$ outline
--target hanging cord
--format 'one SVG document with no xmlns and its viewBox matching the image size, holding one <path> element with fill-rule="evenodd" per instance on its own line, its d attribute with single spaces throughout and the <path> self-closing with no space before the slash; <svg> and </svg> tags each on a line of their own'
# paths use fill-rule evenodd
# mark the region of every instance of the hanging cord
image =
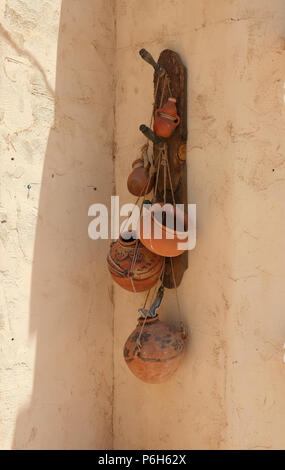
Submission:
<svg viewBox="0 0 285 470">
<path fill-rule="evenodd" d="M 151 116 L 150 123 L 149 127 L 152 128 L 153 121 L 155 109 L 155 104 L 157 96 L 160 80 L 161 77 L 160 74 L 157 80 L 156 86 L 154 94 L 154 100 L 152 110 Z M 149 144 L 149 140 L 147 137 L 147 143 L 146 145 L 148 150 Z"/>
<path fill-rule="evenodd" d="M 170 262 L 172 274 L 173 281 L 175 289 L 176 299 L 178 310 L 180 322 L 181 331 L 184 338 L 186 339 L 188 335 L 187 334 L 182 318 L 182 313 L 179 299 L 176 281 L 175 274 L 174 275 L 173 261 L 171 257 L 169 258 Z"/>
<path fill-rule="evenodd" d="M 147 318 L 147 315 L 146 315 L 142 324 L 141 329 L 138 336 L 137 341 L 136 339 L 136 344 L 134 352 L 135 357 L 137 357 L 142 347 L 141 341 L 141 337 L 144 329 Z"/>
<path fill-rule="evenodd" d="M 170 185 L 172 197 L 174 207 L 176 205 L 174 193 L 172 179 L 171 175 L 169 162 L 168 157 L 168 155 L 166 159 L 168 174 Z"/>
<path fill-rule="evenodd" d="M 152 112 L 151 116 L 150 125 L 149 127 L 151 128 L 152 126 L 154 115 L 155 104 L 157 96 L 158 90 L 160 79 L 160 75 L 159 75 L 156 86 L 154 94 L 154 99 Z M 149 144 L 149 141 L 148 142 Z"/>
<path fill-rule="evenodd" d="M 156 198 L 158 186 L 158 182 L 160 173 L 160 169 L 162 165 L 164 168 L 164 204 L 166 201 L 166 168 L 168 160 L 167 159 L 167 144 L 164 144 L 163 149 L 162 147 L 159 151 L 158 160 L 158 166 L 156 176 L 155 188 L 154 191 L 153 202 L 156 202 Z"/>
<path fill-rule="evenodd" d="M 166 86 L 166 82 L 167 80 L 165 76 L 164 77 L 163 85 L 160 101 L 159 108 L 161 108 L 163 102 L 165 91 Z"/>
<path fill-rule="evenodd" d="M 162 159 L 163 149 L 160 149 L 159 151 L 158 162 L 158 166 L 156 176 L 155 188 L 154 193 L 153 199 L 154 203 L 156 201 L 156 197 L 158 186 L 158 182 L 160 170 L 161 164 Z"/>
<path fill-rule="evenodd" d="M 131 218 L 136 206 L 137 206 L 140 198 L 143 197 L 144 197 L 143 203 L 144 202 L 146 194 L 147 194 L 147 190 L 149 187 L 152 175 L 152 173 L 150 172 L 146 186 L 142 189 L 140 194 L 137 198 L 136 203 L 135 201 L 134 206 L 131 212 L 131 215 L 127 218 L 123 227 L 121 231 L 121 233 L 123 233 L 127 224 L 130 219 Z M 141 214 L 141 210 L 140 208 L 140 212 Z M 145 191 L 143 194 L 144 189 Z M 146 190 L 145 189 L 146 187 Z"/>
<path fill-rule="evenodd" d="M 166 143 L 163 149 L 159 149 L 158 161 L 154 194 L 153 201 L 155 201 L 157 192 L 160 168 L 163 158 L 164 174 L 164 202 L 166 202 L 166 174 L 168 162 L 165 149 L 166 147 Z M 165 93 L 166 83 L 171 97 L 170 79 L 166 74 L 162 74 L 164 75 L 158 77 L 155 89 L 154 96 L 154 100 L 152 112 L 150 122 L 150 129 L 152 127 L 154 116 L 156 99 L 160 83 L 160 78 L 163 77 L 163 86 L 160 99 L 159 109 L 162 105 Z M 137 240 L 130 270 L 128 274 L 132 284 L 133 291 L 137 294 L 135 287 L 133 279 L 133 271 L 137 260 L 139 240 Z M 154 171 L 153 159 L 151 163 L 149 157 L 148 159 L 151 165 L 149 179 L 143 196 L 144 196 L 141 206 L 140 211 L 140 216 L 142 210 L 145 199 L 145 196 L 149 187 L 151 177 Z M 137 345 L 141 348 L 140 340 L 145 324 L 147 316 L 146 316 L 143 323 L 138 340 Z M 164 259 L 160 278 L 164 279 L 165 267 L 165 257 Z M 147 294 L 144 304 L 144 309 L 145 307 L 151 291 L 151 288 Z M 147 139 L 147 142 L 144 148 L 147 153 L 149 146 L 149 139 Z M 135 206 L 142 195 L 142 193 L 137 200 Z M 153 294 L 153 296 L 155 292 L 155 288 Z"/>
<path fill-rule="evenodd" d="M 170 97 L 174 96 L 172 95 L 171 84 L 170 79 L 168 76 L 166 77 L 168 89 Z"/>
<path fill-rule="evenodd" d="M 134 255 L 132 259 L 131 267 L 128 273 L 128 278 L 129 276 L 132 285 L 133 291 L 137 294 L 134 283 L 133 278 L 135 265 L 137 260 L 138 252 L 138 248 L 140 241 L 141 240 L 137 239 L 136 242 L 134 253 Z M 143 199 L 140 209 L 140 218 L 142 212 L 143 206 L 145 199 L 145 193 Z"/>
<path fill-rule="evenodd" d="M 159 278 L 161 281 L 162 286 L 164 282 L 165 268 L 165 257 L 164 257 L 162 269 Z M 150 306 L 153 303 L 154 299 L 157 294 L 159 287 L 153 289 L 152 297 L 149 303 Z"/>
<path fill-rule="evenodd" d="M 173 281 L 173 282 L 175 289 L 176 300 L 177 304 L 180 322 L 181 328 L 182 333 L 185 338 L 187 337 L 187 333 L 185 329 L 184 324 L 182 320 L 182 313 L 179 299 L 176 280 L 174 272 L 173 263 L 172 257 L 170 257 L 170 262 Z M 168 158 L 168 154 L 166 152 L 166 164 L 168 172 L 169 181 L 171 190 L 172 197 L 174 206 L 176 205 L 173 187 L 173 184 L 171 175 L 169 162 Z"/>
<path fill-rule="evenodd" d="M 161 160 L 161 164 L 163 167 L 163 195 L 164 205 L 166 202 L 166 185 L 167 173 L 166 175 L 167 169 L 167 164 L 168 160 L 167 155 L 167 145 L 165 144 L 163 148 L 162 158 Z"/>
<path fill-rule="evenodd" d="M 134 350 L 135 357 L 137 357 L 142 347 L 141 340 L 141 339 L 148 315 L 146 314 L 139 333 L 138 337 L 136 341 L 135 352 Z M 157 288 L 158 289 L 154 289 L 152 299 L 150 303 L 149 304 L 150 306 L 153 302 L 154 298 L 154 293 L 156 293 L 156 297 L 160 288 L 162 285 L 163 286 L 164 277 L 165 269 L 165 257 L 164 259 L 160 277 L 158 278 L 161 278 L 161 286 Z M 145 309 L 146 305 L 151 289 L 148 292 L 144 305 L 143 309 Z"/>
<path fill-rule="evenodd" d="M 131 266 L 128 276 L 130 278 L 132 286 L 134 292 L 137 293 L 135 287 L 133 279 L 133 273 L 138 253 L 139 239 L 137 239 Z M 154 197 L 156 196 L 158 177 L 160 168 L 162 151 L 161 150 L 160 154 L 156 180 L 156 185 Z M 141 204 L 140 211 L 140 217 L 142 211 L 146 195 L 146 191 L 143 195 L 143 200 Z M 147 187 L 149 186 L 150 180 L 152 176 L 152 175 L 151 171 L 149 175 Z M 137 199 L 136 205 L 138 204 L 137 203 L 141 196 Z M 131 214 L 131 216 L 134 210 L 134 208 Z M 128 218 L 126 222 L 129 220 Z"/>
</svg>

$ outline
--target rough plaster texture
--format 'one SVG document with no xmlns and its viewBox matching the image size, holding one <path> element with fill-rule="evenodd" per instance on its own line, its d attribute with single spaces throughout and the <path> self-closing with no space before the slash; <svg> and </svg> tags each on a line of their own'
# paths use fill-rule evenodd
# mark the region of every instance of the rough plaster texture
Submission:
<svg viewBox="0 0 285 470">
<path fill-rule="evenodd" d="M 161 50 L 169 48 L 178 52 L 188 69 L 189 140 L 188 145 L 189 201 L 197 204 L 198 228 L 196 249 L 189 255 L 189 267 L 180 290 L 185 320 L 191 329 L 192 336 L 184 364 L 170 382 L 155 386 L 143 384 L 131 376 L 122 359 L 122 345 L 136 322 L 136 302 L 131 295 L 115 289 L 115 375 L 114 436 L 115 448 L 213 448 L 284 448 L 285 388 L 283 345 L 285 337 L 284 286 L 285 220 L 284 216 L 285 178 L 284 151 L 284 110 L 283 93 L 285 49 L 285 3 L 281 0 L 232 0 L 179 0 L 135 1 L 118 0 L 117 5 L 117 60 L 118 66 L 116 96 L 116 188 L 123 201 L 128 200 L 124 177 L 144 140 L 137 131 L 139 124 L 149 122 L 152 99 L 152 70 L 138 57 L 138 50 L 144 46 L 157 58 Z M 163 318 L 178 318 L 172 294 L 168 294 L 166 304 L 161 308 Z"/>
<path fill-rule="evenodd" d="M 112 319 L 111 282 L 103 265 L 108 242 L 95 243 L 87 237 L 88 207 L 96 201 L 108 203 L 112 191 L 113 105 L 113 58 L 114 28 L 113 1 L 84 0 L 84 9 L 80 0 L 25 1 L 10 0 L 0 2 L 1 80 L 0 118 L 1 144 L 1 200 L 0 211 L 1 287 L 0 310 L 1 331 L 0 388 L 0 448 L 45 449 L 112 448 Z M 25 187 L 32 182 L 30 191 Z M 96 193 L 90 185 L 97 187 Z"/>
<path fill-rule="evenodd" d="M 115 0 L 79 0 L 31 1 L 7 0 L 0 3 L 1 24 L 1 87 L 0 91 L 1 175 L 0 196 L 1 283 L 0 444 L 1 448 L 203 448 L 284 448 L 285 389 L 283 345 L 285 339 L 284 290 L 285 178 L 283 130 L 284 112 L 285 4 L 283 0 Z M 177 50 L 188 69 L 189 131 L 188 153 L 189 201 L 197 204 L 198 226 L 197 246 L 189 256 L 190 265 L 180 289 L 184 318 L 191 331 L 191 340 L 183 365 L 170 382 L 156 386 L 143 384 L 131 375 L 123 360 L 123 344 L 135 325 L 140 299 L 116 287 L 114 291 L 115 319 L 113 336 L 112 289 L 104 262 L 108 244 L 87 239 L 88 207 L 92 202 L 107 202 L 113 189 L 112 151 L 114 146 L 116 191 L 123 203 L 131 201 L 126 189 L 126 177 L 144 139 L 138 132 L 139 124 L 149 122 L 152 99 L 152 70 L 137 55 L 141 46 L 149 49 L 156 58 L 165 47 Z M 168 292 L 161 316 L 166 319 L 178 318 L 173 292 Z M 97 186 L 96 194 L 88 185 Z"/>
</svg>

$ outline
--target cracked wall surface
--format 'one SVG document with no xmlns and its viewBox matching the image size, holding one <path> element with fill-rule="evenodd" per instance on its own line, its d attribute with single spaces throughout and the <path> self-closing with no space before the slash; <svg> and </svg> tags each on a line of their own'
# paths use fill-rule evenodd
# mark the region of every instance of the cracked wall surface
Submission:
<svg viewBox="0 0 285 470">
<path fill-rule="evenodd" d="M 284 0 L 144 0 L 31 0 L 7 0 L 0 3 L 0 130 L 1 136 L 0 207 L 0 448 L 29 449 L 51 448 L 154 449 L 285 448 L 283 425 L 285 419 L 283 345 L 285 339 L 284 292 L 284 230 L 284 113 L 285 7 Z M 109 241 L 95 242 L 87 238 L 88 208 L 94 201 L 108 204 L 115 187 L 122 203 L 131 201 L 125 181 L 144 139 L 138 131 L 139 124 L 149 122 L 153 97 L 152 70 L 137 54 L 143 46 L 156 58 L 165 47 L 177 51 L 188 69 L 188 174 L 189 202 L 197 204 L 197 246 L 189 255 L 189 266 L 179 290 L 184 319 L 191 331 L 189 346 L 182 366 L 169 382 L 155 386 L 141 383 L 131 375 L 123 360 L 123 344 L 135 325 L 141 298 L 112 285 L 104 263 Z M 161 313 L 162 320 L 178 318 L 174 292 L 168 292 Z"/>
</svg>

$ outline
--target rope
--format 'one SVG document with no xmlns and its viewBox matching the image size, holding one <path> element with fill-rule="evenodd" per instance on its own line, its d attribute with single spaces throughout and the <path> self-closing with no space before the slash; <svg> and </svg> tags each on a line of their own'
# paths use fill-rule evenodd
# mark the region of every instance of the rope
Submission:
<svg viewBox="0 0 285 470">
<path fill-rule="evenodd" d="M 140 330 L 139 335 L 136 341 L 135 352 L 134 351 L 135 357 L 137 357 L 142 347 L 141 341 L 141 337 L 143 332 L 148 315 L 146 315 L 143 322 Z M 161 283 L 163 284 L 164 279 L 165 267 L 165 258 L 164 258 L 162 267 L 161 274 L 159 277 L 159 279 L 162 277 Z M 151 305 L 154 299 L 154 294 L 155 292 L 157 296 L 157 294 L 159 287 L 156 289 L 154 289 L 151 302 L 148 304 Z M 142 308 L 145 308 L 151 289 L 149 289 L 148 293 L 145 300 L 144 307 Z"/>
<path fill-rule="evenodd" d="M 131 212 L 131 215 L 127 218 L 123 227 L 121 231 L 123 233 L 125 229 L 127 223 L 131 217 L 135 209 L 135 208 L 138 204 L 139 199 L 142 197 L 144 197 L 143 203 L 144 202 L 147 191 L 149 187 L 152 176 L 152 173 L 150 172 L 148 180 L 145 185 L 137 199 Z M 146 187 L 146 189 L 144 193 L 143 192 Z M 140 212 L 141 214 L 141 210 L 140 208 Z"/>
<path fill-rule="evenodd" d="M 161 163 L 162 157 L 163 149 L 160 149 L 158 159 L 158 165 L 156 179 L 154 194 L 154 196 L 153 200 L 157 199 L 156 198 L 157 190 L 158 186 L 158 182 L 160 170 Z"/>
<path fill-rule="evenodd" d="M 164 78 L 163 87 L 161 95 L 159 108 L 161 108 L 163 102 L 165 90 L 166 82 L 165 76 Z"/>
<path fill-rule="evenodd" d="M 132 260 L 131 267 L 129 271 L 128 276 L 130 278 L 133 290 L 136 294 L 135 284 L 134 286 L 133 278 L 134 272 L 133 272 L 135 264 L 137 259 L 138 251 L 139 239 L 137 239 L 136 242 L 135 250 L 134 251 L 134 255 Z"/>
<path fill-rule="evenodd" d="M 167 166 L 169 179 L 171 191 L 173 202 L 174 207 L 176 204 L 174 194 L 172 179 L 170 169 L 170 167 L 169 162 L 167 157 Z"/>
<path fill-rule="evenodd" d="M 185 337 L 187 336 L 187 333 L 185 329 L 184 324 L 182 320 L 182 315 L 177 288 L 176 279 L 174 273 L 173 262 L 171 256 L 170 258 L 170 262 L 172 274 L 173 281 L 175 289 L 176 298 L 176 302 L 177 302 L 179 316 L 181 329 L 182 332 Z"/>
<path fill-rule="evenodd" d="M 172 94 L 170 82 L 170 78 L 168 77 L 167 76 L 167 80 L 168 90 L 171 98 L 173 95 Z"/>
<path fill-rule="evenodd" d="M 144 302 L 143 307 L 144 309 L 146 307 L 147 301 L 148 299 L 152 288 L 149 289 Z"/>
<path fill-rule="evenodd" d="M 165 269 L 165 258 L 164 256 L 163 264 L 160 276 L 159 275 L 159 279 L 161 279 L 161 283 L 162 285 L 164 281 Z M 154 288 L 152 295 L 151 302 L 150 300 L 149 305 L 151 305 L 153 303 L 154 299 L 157 294 L 159 287 L 155 288 L 157 289 Z"/>
<path fill-rule="evenodd" d="M 166 145 L 161 149 L 159 151 L 157 169 L 156 174 L 156 178 L 153 201 L 155 201 L 157 192 L 160 169 L 162 163 L 164 167 L 164 204 L 166 201 L 166 180 L 167 176 L 166 172 L 168 171 L 169 177 L 170 179 L 170 173 L 168 160 L 167 155 L 167 149 Z M 170 83 L 170 80 L 168 76 L 164 74 L 163 77 L 163 86 L 161 94 L 159 108 L 161 108 L 165 94 L 165 88 L 167 83 L 168 90 L 171 97 L 172 95 Z M 134 285 L 133 278 L 133 270 L 137 259 L 138 247 L 139 240 L 137 240 L 133 258 L 129 275 L 132 285 L 134 293 L 137 293 Z M 152 128 L 153 121 L 155 109 L 155 105 L 159 87 L 160 81 L 161 76 L 159 76 L 156 85 L 154 95 L 154 100 L 152 112 L 150 122 L 150 128 Z M 147 318 L 147 314 L 143 322 L 138 338 L 137 338 L 135 355 L 137 355 L 142 346 L 141 343 L 141 338 L 145 325 Z M 150 177 L 146 188 L 144 194 L 144 198 L 140 210 L 140 215 L 141 213 L 146 194 L 149 187 L 151 175 L 154 173 L 150 171 Z M 165 268 L 165 259 L 164 257 L 161 274 L 158 278 L 162 278 L 162 284 L 164 280 Z M 150 295 L 151 290 L 150 288 L 146 296 L 143 308 L 145 308 Z M 147 143 L 144 147 L 147 153 L 149 146 L 149 141 L 147 138 Z M 158 290 L 154 288 L 152 297 L 153 299 L 156 291 L 157 294 Z M 142 194 L 141 193 L 135 204 L 136 206 Z M 172 180 L 171 182 L 171 188 L 172 186 Z M 172 192 L 173 195 L 173 189 Z"/>
<path fill-rule="evenodd" d="M 166 168 L 165 161 L 163 163 L 165 164 L 163 165 L 164 171 L 164 197 L 163 195 L 164 199 L 164 205 L 166 202 Z"/>
<path fill-rule="evenodd" d="M 154 114 L 155 103 L 157 95 L 160 79 L 160 77 L 159 75 L 157 82 L 154 94 L 154 99 L 153 108 L 151 116 L 150 124 L 149 128 L 150 127 L 151 129 L 152 125 Z M 149 141 L 148 142 L 149 144 Z"/>
<path fill-rule="evenodd" d="M 156 85 L 156 86 L 154 94 L 154 99 L 152 111 L 151 116 L 150 123 L 149 127 L 152 128 L 153 118 L 154 118 L 155 104 L 158 90 L 160 79 L 160 74 L 159 76 Z M 147 143 L 146 145 L 148 150 L 149 145 L 149 141 L 147 137 Z"/>
<path fill-rule="evenodd" d="M 133 280 L 134 269 L 137 258 L 138 252 L 138 248 L 140 240 L 138 239 L 137 239 L 133 258 L 132 260 L 131 267 L 129 271 L 128 276 L 130 279 L 132 285 L 133 291 L 134 292 L 137 294 Z M 143 196 L 143 200 L 140 209 L 140 218 L 141 216 L 142 210 L 146 195 L 146 191 Z M 148 181 L 148 186 L 152 175 L 150 173 Z"/>
<path fill-rule="evenodd" d="M 139 335 L 136 341 L 135 352 L 134 351 L 135 357 L 137 357 L 139 353 L 141 348 L 142 348 L 141 341 L 140 342 L 142 334 L 147 318 L 147 315 L 146 315 L 143 322 L 142 327 L 140 331 Z"/>
</svg>

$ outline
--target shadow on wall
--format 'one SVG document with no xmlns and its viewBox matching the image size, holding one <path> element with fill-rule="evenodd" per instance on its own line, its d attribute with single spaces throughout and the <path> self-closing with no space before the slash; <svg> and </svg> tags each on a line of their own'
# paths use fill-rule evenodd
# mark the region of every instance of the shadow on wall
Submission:
<svg viewBox="0 0 285 470">
<path fill-rule="evenodd" d="M 112 301 L 109 278 L 105 268 L 105 256 L 108 242 L 88 240 L 88 207 L 95 202 L 108 203 L 112 189 L 112 159 L 113 105 L 112 84 L 113 20 L 111 2 L 84 0 L 84 9 L 80 1 L 63 0 L 59 32 L 55 102 L 55 121 L 49 137 L 43 170 L 35 241 L 30 303 L 30 333 L 36 335 L 37 345 L 34 369 L 33 391 L 29 404 L 20 411 L 16 424 L 13 445 L 13 449 L 87 449 L 94 448 L 107 449 L 112 447 Z"/>
</svg>

